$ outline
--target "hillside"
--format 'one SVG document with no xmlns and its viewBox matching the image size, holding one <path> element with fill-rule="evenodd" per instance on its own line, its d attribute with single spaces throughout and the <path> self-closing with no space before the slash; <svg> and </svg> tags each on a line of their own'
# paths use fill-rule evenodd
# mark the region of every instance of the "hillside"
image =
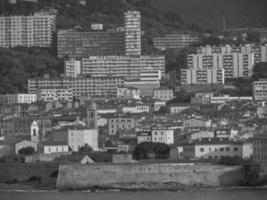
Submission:
<svg viewBox="0 0 267 200">
<path fill-rule="evenodd" d="M 80 26 L 85 30 L 89 29 L 91 23 L 103 23 L 106 28 L 112 28 L 111 23 L 115 26 L 123 26 L 123 12 L 128 10 L 135 9 L 140 10 L 142 15 L 142 29 L 144 32 L 142 39 L 142 49 L 144 54 L 154 53 L 152 41 L 153 36 L 156 36 L 171 32 L 184 31 L 188 31 L 189 29 L 187 25 L 181 20 L 177 14 L 167 11 L 162 11 L 154 6 L 153 5 L 150 0 L 87 0 L 87 6 L 81 6 L 78 2 L 78 0 L 39 0 L 38 3 L 24 2 L 19 2 L 15 5 L 9 4 L 7 0 L 0 0 L 0 15 L 28 15 L 43 9 L 56 9 L 58 12 L 56 24 L 58 29 L 65 29 L 72 28 L 75 26 Z M 63 73 L 63 62 L 56 59 L 56 48 L 55 43 L 52 48 L 48 49 L 36 48 L 30 48 L 0 49 L 0 93 L 4 93 L 27 92 L 27 80 L 29 77 L 42 76 L 43 73 L 48 73 L 52 76 L 56 76 Z M 167 67 L 174 62 L 172 61 L 167 61 Z M 170 59 L 175 59 L 175 56 Z"/>
<path fill-rule="evenodd" d="M 163 0 L 153 0 L 153 5 L 159 8 L 167 10 L 171 10 L 179 14 L 185 22 L 190 24 L 195 23 L 206 29 L 222 29 L 222 19 L 225 18 L 227 27 L 229 28 L 238 27 L 267 27 L 267 12 L 266 14 L 267 6 L 267 0 Z"/>
</svg>

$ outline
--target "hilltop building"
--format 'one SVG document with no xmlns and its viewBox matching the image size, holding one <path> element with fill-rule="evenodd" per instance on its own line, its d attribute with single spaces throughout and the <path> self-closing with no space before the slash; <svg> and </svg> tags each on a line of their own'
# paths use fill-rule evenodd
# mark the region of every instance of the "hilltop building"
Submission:
<svg viewBox="0 0 267 200">
<path fill-rule="evenodd" d="M 35 46 L 36 47 L 50 47 L 52 43 L 52 34 L 55 29 L 55 20 L 56 16 L 48 13 L 42 12 L 38 12 L 33 15 L 29 16 L 0 16 L 0 47 L 11 48 L 18 46 L 29 47 Z"/>
<path fill-rule="evenodd" d="M 182 33 L 177 33 L 179 34 L 170 34 L 166 35 L 163 37 L 157 37 L 153 38 L 153 43 L 154 47 L 162 51 L 164 51 L 168 49 L 180 49 L 186 47 L 187 47 L 194 43 L 199 42 L 199 37 L 195 35 Z"/>
</svg>

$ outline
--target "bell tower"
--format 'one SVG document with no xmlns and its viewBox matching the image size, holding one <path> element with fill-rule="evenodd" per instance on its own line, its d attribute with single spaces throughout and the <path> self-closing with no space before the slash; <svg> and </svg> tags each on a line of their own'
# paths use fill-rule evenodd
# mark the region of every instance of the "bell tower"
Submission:
<svg viewBox="0 0 267 200">
<path fill-rule="evenodd" d="M 39 127 L 37 122 L 35 121 L 34 120 L 31 126 L 31 141 L 36 142 L 38 143 L 40 139 L 39 131 Z"/>
<path fill-rule="evenodd" d="M 88 107 L 87 108 L 87 127 L 91 129 L 95 129 L 99 128 L 97 126 L 97 106 L 95 102 L 92 100 L 94 99 L 92 99 Z"/>
</svg>

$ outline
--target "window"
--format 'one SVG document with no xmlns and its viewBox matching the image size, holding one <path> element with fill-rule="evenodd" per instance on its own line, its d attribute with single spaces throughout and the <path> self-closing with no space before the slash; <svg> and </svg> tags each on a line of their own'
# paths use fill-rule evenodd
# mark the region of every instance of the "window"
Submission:
<svg viewBox="0 0 267 200">
<path fill-rule="evenodd" d="M 234 151 L 238 151 L 238 147 L 234 147 Z"/>
<path fill-rule="evenodd" d="M 224 150 L 223 146 L 222 148 L 221 146 L 220 151 L 223 152 Z"/>
<path fill-rule="evenodd" d="M 200 152 L 204 152 L 204 148 L 200 148 Z"/>
<path fill-rule="evenodd" d="M 228 147 L 226 147 L 226 151 L 230 151 L 230 148 Z"/>
</svg>

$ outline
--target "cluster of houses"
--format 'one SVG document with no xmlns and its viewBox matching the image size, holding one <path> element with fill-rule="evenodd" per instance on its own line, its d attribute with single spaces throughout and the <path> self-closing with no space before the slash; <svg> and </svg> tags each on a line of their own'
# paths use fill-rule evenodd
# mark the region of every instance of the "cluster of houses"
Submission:
<svg viewBox="0 0 267 200">
<path fill-rule="evenodd" d="M 115 98 L 96 98 L 92 99 L 86 98 L 71 102 L 46 102 L 37 102 L 30 104 L 5 104 L 1 106 L 0 136 L 0 156 L 19 154 L 20 150 L 27 147 L 33 147 L 35 154 L 27 157 L 27 162 L 42 161 L 52 161 L 55 157 L 72 154 L 79 151 L 81 147 L 90 146 L 94 152 L 122 153 L 132 154 L 138 144 L 145 142 L 162 143 L 170 146 L 170 158 L 174 160 L 197 160 L 206 159 L 215 161 L 227 156 L 232 157 L 237 156 L 244 159 L 254 158 L 253 145 L 254 137 L 265 132 L 267 110 L 265 104 L 256 102 L 249 98 L 242 98 L 222 97 L 216 101 L 208 94 L 197 94 L 193 97 L 191 103 L 173 103 L 174 96 L 173 92 L 169 92 L 170 89 L 163 88 L 156 91 L 155 98 L 149 99 L 130 98 L 122 96 Z"/>
</svg>

